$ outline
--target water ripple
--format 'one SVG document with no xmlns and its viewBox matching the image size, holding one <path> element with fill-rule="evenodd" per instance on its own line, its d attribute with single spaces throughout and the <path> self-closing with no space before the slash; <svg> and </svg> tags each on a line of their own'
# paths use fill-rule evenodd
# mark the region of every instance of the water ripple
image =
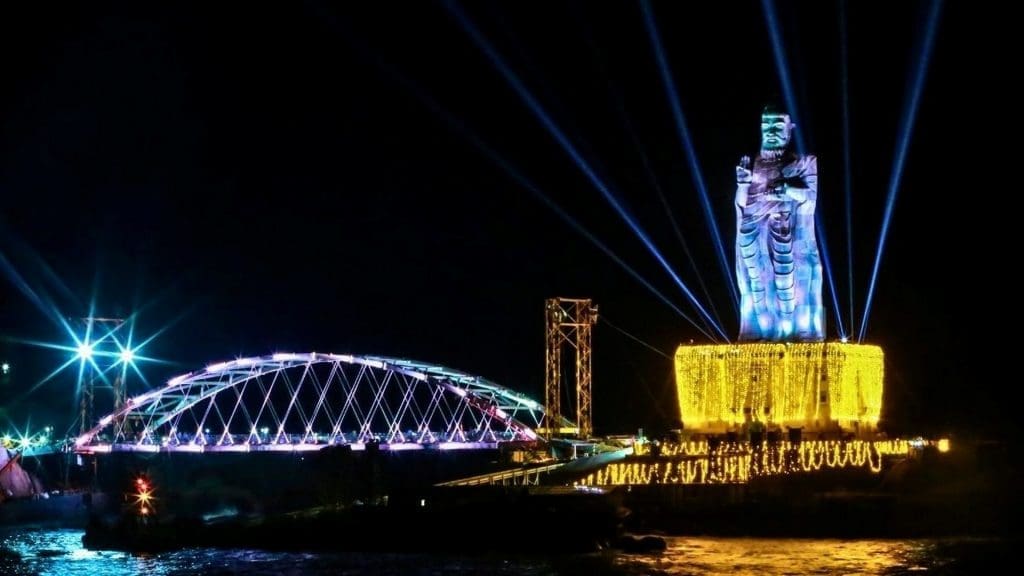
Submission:
<svg viewBox="0 0 1024 576">
<path fill-rule="evenodd" d="M 191 549 L 158 554 L 134 554 L 84 549 L 80 530 L 38 530 L 0 532 L 0 574 L 12 576 L 111 576 L 125 574 L 144 574 L 148 576 L 183 576 L 197 574 L 220 576 L 362 575 L 401 576 L 483 576 L 809 576 L 826 575 L 903 576 L 924 574 L 946 576 L 994 573 L 1003 562 L 1011 562 L 1014 543 L 998 539 L 896 540 L 748 539 L 742 538 L 669 538 L 666 551 L 654 554 L 630 555 L 611 552 L 583 555 L 543 556 L 517 555 L 495 556 L 356 553 L 336 554 L 289 553 L 248 550 Z"/>
</svg>

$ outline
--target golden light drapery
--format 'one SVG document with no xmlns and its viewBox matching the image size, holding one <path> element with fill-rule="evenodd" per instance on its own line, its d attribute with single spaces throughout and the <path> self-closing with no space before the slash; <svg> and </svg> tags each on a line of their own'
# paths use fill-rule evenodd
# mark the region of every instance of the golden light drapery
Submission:
<svg viewBox="0 0 1024 576">
<path fill-rule="evenodd" d="M 676 351 L 675 366 L 678 400 L 684 428 L 694 430 L 727 430 L 751 422 L 812 429 L 838 426 L 845 429 L 873 429 L 879 420 L 883 394 L 884 354 L 879 346 L 833 342 L 785 343 L 767 342 L 714 345 L 681 345 Z"/>
</svg>

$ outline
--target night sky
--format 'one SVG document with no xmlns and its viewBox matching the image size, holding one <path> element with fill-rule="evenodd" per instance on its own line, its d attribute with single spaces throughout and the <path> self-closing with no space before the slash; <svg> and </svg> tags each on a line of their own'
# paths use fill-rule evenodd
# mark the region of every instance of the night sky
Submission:
<svg viewBox="0 0 1024 576">
<path fill-rule="evenodd" d="M 96 316 L 136 316 L 137 338 L 165 329 L 142 353 L 173 363 L 142 365 L 151 385 L 211 362 L 278 351 L 314 351 L 398 356 L 445 364 L 543 398 L 544 298 L 592 297 L 606 320 L 594 329 L 594 411 L 598 434 L 671 427 L 677 416 L 670 361 L 625 337 L 614 325 L 670 355 L 678 343 L 707 339 L 519 183 L 492 155 L 529 180 L 683 310 L 695 315 L 682 293 L 447 9 L 437 3 L 23 3 L 6 7 L 0 37 L 4 89 L 0 91 L 0 334 L 0 353 L 14 368 L 0 386 L 3 415 L 13 425 L 71 427 L 75 373 L 71 368 L 28 393 L 69 354 L 24 344 L 26 340 L 69 343 L 53 316 L 83 317 L 94 300 Z M 995 139 L 1005 138 L 1001 54 L 989 27 L 1000 14 L 974 12 L 968 1 L 944 3 L 884 255 L 865 340 L 887 349 L 887 424 L 892 432 L 994 432 L 1014 429 L 1005 392 L 1014 382 L 1000 360 L 1000 337 L 1018 294 L 1006 284 L 1010 259 L 1001 255 L 1016 205 L 998 202 L 1020 178 L 1012 147 L 993 155 Z M 737 317 L 637 2 L 619 2 L 468 3 L 460 8 L 627 207 L 687 285 L 707 303 L 655 187 L 664 194 L 730 338 L 738 332 Z M 756 153 L 760 107 L 782 94 L 761 3 L 654 2 L 652 7 L 732 272 L 734 166 L 740 155 Z M 861 323 L 900 131 L 930 2 L 852 3 L 848 11 L 854 316 Z M 796 122 L 819 163 L 821 211 L 844 325 L 851 327 L 844 192 L 839 4 L 828 2 L 778 3 L 779 20 L 798 103 Z M 838 338 L 831 296 L 826 292 L 828 336 Z M 145 388 L 136 377 L 128 383 L 132 394 Z"/>
</svg>

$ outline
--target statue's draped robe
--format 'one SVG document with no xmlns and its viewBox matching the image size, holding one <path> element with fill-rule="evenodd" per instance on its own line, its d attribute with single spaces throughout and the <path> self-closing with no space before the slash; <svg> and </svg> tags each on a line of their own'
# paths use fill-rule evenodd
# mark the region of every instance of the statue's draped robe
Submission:
<svg viewBox="0 0 1024 576">
<path fill-rule="evenodd" d="M 754 162 L 752 183 L 738 185 L 736 196 L 737 224 L 736 267 L 740 293 L 740 341 L 820 341 L 824 339 L 824 324 L 821 289 L 821 267 L 816 240 L 814 219 L 817 191 L 816 156 L 785 153 L 776 158 L 758 156 Z"/>
</svg>

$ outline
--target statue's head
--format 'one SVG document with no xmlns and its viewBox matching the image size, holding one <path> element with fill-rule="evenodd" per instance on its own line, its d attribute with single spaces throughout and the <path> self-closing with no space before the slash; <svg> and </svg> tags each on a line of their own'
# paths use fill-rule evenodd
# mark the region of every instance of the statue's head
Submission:
<svg viewBox="0 0 1024 576">
<path fill-rule="evenodd" d="M 795 125 L 791 121 L 789 114 L 784 109 L 770 103 L 763 109 L 761 117 L 761 147 L 765 150 L 783 150 L 789 145 Z"/>
</svg>

